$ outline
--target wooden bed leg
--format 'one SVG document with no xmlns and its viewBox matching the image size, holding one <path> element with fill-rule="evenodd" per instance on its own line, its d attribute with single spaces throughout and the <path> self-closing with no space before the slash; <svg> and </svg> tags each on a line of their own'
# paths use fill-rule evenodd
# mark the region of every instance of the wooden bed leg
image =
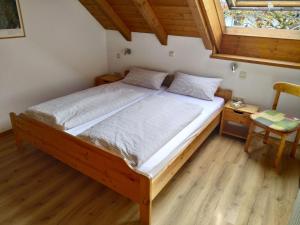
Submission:
<svg viewBox="0 0 300 225">
<path fill-rule="evenodd" d="M 140 186 L 140 193 L 141 197 L 140 204 L 140 221 L 142 225 L 151 225 L 151 216 L 152 208 L 151 189 L 151 181 L 150 179 L 146 177 L 142 177 L 141 179 Z"/>
<path fill-rule="evenodd" d="M 21 151 L 23 149 L 22 146 L 22 141 L 18 134 L 16 126 L 16 114 L 14 113 L 10 113 L 10 118 L 14 134 L 15 138 L 16 145 L 18 150 Z"/>
<path fill-rule="evenodd" d="M 140 206 L 140 221 L 142 225 L 151 225 L 151 217 L 152 207 L 152 203 L 151 201 L 147 203 L 141 203 Z"/>
</svg>

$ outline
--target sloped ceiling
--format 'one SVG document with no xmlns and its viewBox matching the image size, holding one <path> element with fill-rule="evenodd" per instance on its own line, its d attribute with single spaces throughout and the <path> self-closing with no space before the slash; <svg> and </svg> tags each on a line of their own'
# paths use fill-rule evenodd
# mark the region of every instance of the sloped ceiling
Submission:
<svg viewBox="0 0 300 225">
<path fill-rule="evenodd" d="M 194 21 L 193 16 L 190 10 L 186 0 L 148 0 L 149 3 L 162 26 L 165 30 L 167 34 L 171 35 L 186 36 L 196 37 L 200 37 L 200 34 Z M 138 32 L 153 33 L 153 30 L 148 26 L 147 22 L 139 11 L 135 5 L 132 0 L 106 0 L 116 13 L 122 20 L 132 32 Z M 102 25 L 105 29 L 118 30 L 114 25 L 110 17 L 109 18 L 99 5 L 96 0 L 79 0 L 88 10 Z"/>
<path fill-rule="evenodd" d="M 256 31 L 258 36 L 246 34 L 244 29 L 234 33 L 230 33 L 225 27 L 222 10 L 218 0 L 79 0 L 82 4 L 102 25 L 106 29 L 117 30 L 123 35 L 126 40 L 131 41 L 131 32 L 135 32 L 154 33 L 162 45 L 167 45 L 168 35 L 195 37 L 201 38 L 206 48 L 212 50 L 211 57 L 228 60 L 241 61 L 270 65 L 295 68 L 300 68 L 300 33 L 295 31 L 295 34 L 290 33 L 284 37 L 280 38 L 276 37 L 272 33 L 277 32 L 281 33 L 287 31 Z M 267 37 L 264 32 L 269 35 Z"/>
</svg>

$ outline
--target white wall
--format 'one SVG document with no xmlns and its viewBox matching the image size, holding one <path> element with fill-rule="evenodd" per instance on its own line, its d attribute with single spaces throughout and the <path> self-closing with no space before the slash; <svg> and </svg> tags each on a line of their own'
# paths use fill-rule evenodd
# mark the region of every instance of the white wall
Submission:
<svg viewBox="0 0 300 225">
<path fill-rule="evenodd" d="M 106 32 L 99 24 L 77 0 L 27 0 L 25 1 L 20 1 L 26 34 L 26 38 L 6 39 L 0 39 L 0 132 L 10 128 L 10 124 L 8 115 L 9 111 L 20 112 L 30 106 L 55 97 L 60 96 L 91 86 L 93 78 L 97 75 L 102 74 L 107 72 L 106 39 Z"/>
<path fill-rule="evenodd" d="M 197 38 L 189 38 L 185 37 L 169 36 L 168 46 L 161 46 L 159 42 L 155 36 L 151 34 L 139 33 L 133 33 L 133 42 L 128 42 L 118 33 L 114 31 L 108 31 L 107 33 L 109 72 L 118 72 L 123 71 L 131 66 L 138 66 L 164 70 L 172 72 L 175 71 L 182 71 L 194 74 L 209 76 L 218 76 L 224 78 L 223 87 L 232 89 L 235 96 L 243 97 L 249 103 L 254 103 L 266 108 L 272 105 L 274 94 L 272 87 L 273 83 L 277 81 L 286 81 L 300 84 L 300 70 L 283 68 L 244 63 L 239 63 L 239 70 L 234 74 L 230 69 L 230 61 L 214 59 L 209 58 L 210 52 L 204 48 L 201 40 Z M 287 96 L 283 96 L 279 109 L 286 111 L 300 117 L 300 102 L 299 98 Z M 131 48 L 133 53 L 128 56 L 121 55 L 120 60 L 115 56 L 120 52 L 127 47 Z M 240 79 L 239 74 L 241 70 L 247 72 L 247 79 Z M 169 51 L 175 51 L 175 57 L 169 57 Z"/>
</svg>

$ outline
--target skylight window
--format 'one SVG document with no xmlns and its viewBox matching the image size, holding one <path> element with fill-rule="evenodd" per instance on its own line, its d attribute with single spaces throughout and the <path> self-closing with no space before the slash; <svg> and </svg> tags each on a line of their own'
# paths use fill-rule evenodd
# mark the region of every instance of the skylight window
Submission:
<svg viewBox="0 0 300 225">
<path fill-rule="evenodd" d="M 280 29 L 295 30 L 300 30 L 300 1 L 294 1 L 280 0 L 272 1 L 258 0 L 254 1 L 250 0 L 221 0 L 221 4 L 224 11 L 225 23 L 227 27 L 261 28 Z"/>
</svg>

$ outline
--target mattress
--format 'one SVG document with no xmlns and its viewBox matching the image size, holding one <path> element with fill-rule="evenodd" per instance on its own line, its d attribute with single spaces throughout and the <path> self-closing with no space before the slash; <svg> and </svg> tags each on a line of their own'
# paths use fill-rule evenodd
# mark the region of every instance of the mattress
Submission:
<svg viewBox="0 0 300 225">
<path fill-rule="evenodd" d="M 125 107 L 129 104 L 140 100 L 158 91 L 156 90 L 135 86 L 116 81 L 115 83 L 103 85 L 78 92 L 42 103 L 38 105 L 31 107 L 25 112 L 28 116 L 61 130 L 66 130 L 74 128 L 100 117 L 104 116 L 121 108 Z"/>
<path fill-rule="evenodd" d="M 166 97 L 170 96 L 175 97 L 184 102 L 191 103 L 195 104 L 203 108 L 202 113 L 198 116 L 176 135 L 145 162 L 135 169 L 139 172 L 143 173 L 152 178 L 153 178 L 163 169 L 167 166 L 171 160 L 175 158 L 180 153 L 193 137 L 198 134 L 199 130 L 200 130 L 206 126 L 208 121 L 214 117 L 220 110 L 224 104 L 224 99 L 219 97 L 215 97 L 213 101 L 208 101 L 186 96 L 176 94 L 164 91 L 160 91 L 155 93 L 157 95 L 166 96 Z M 106 117 L 99 118 L 82 125 L 74 129 L 66 131 L 70 134 L 75 135 L 82 133 L 94 125 L 109 117 L 109 115 L 104 116 Z M 109 151 L 104 148 L 103 150 Z"/>
</svg>

